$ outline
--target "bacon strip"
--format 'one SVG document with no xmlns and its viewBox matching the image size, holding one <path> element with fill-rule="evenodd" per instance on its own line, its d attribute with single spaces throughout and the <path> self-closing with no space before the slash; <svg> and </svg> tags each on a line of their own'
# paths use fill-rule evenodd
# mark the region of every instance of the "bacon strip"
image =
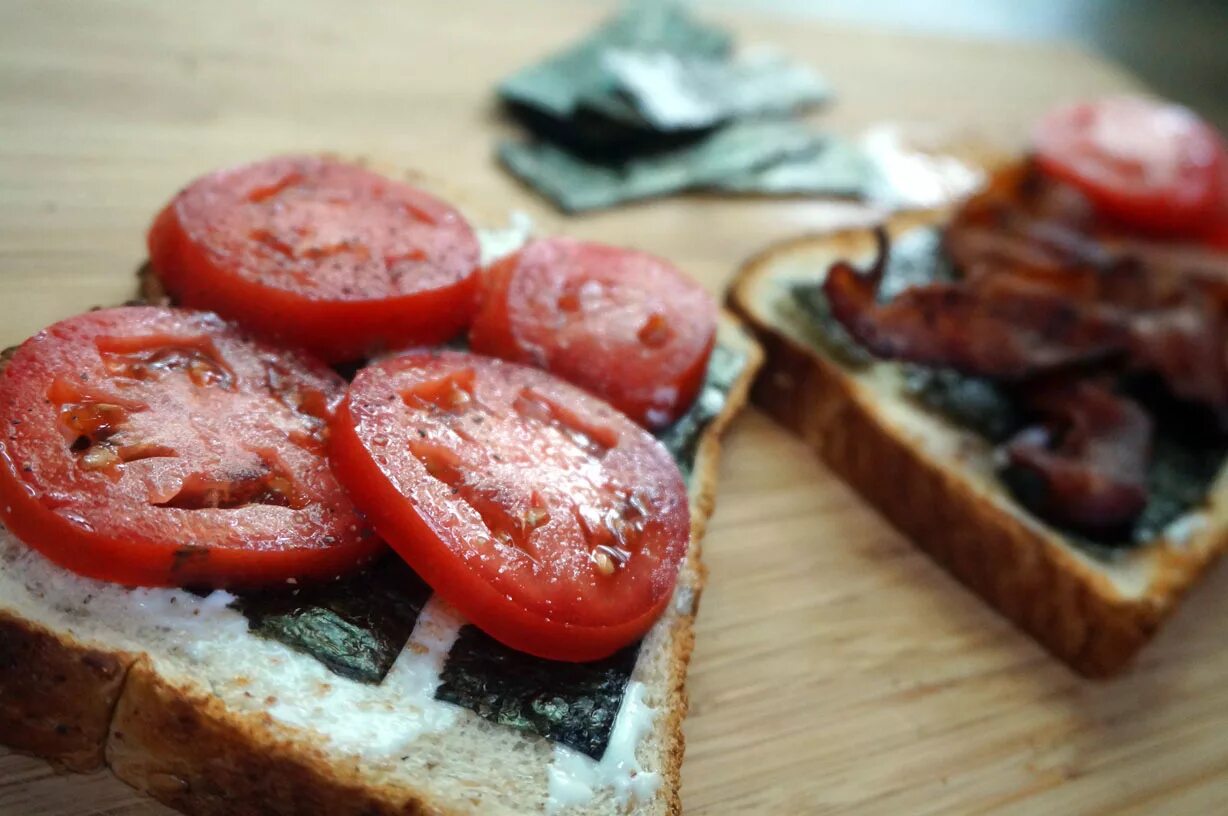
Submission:
<svg viewBox="0 0 1228 816">
<path fill-rule="evenodd" d="M 879 234 L 879 256 L 868 273 L 861 273 L 844 261 L 833 265 L 823 286 L 834 315 L 856 340 L 877 356 L 951 368 L 973 375 L 1016 382 L 1061 369 L 1104 362 L 1157 374 L 1175 396 L 1208 406 L 1228 422 L 1228 255 L 1134 239 L 1104 239 L 1076 193 L 1013 168 L 996 177 L 985 192 L 968 202 L 948 226 L 943 243 L 961 273 L 961 280 L 908 289 L 888 303 L 878 303 L 878 289 L 887 260 L 886 234 Z"/>
<path fill-rule="evenodd" d="M 876 302 L 888 251 L 886 235 L 879 233 L 879 256 L 868 273 L 862 274 L 845 261 L 832 265 L 823 288 L 834 316 L 852 336 L 876 356 L 952 368 L 970 374 L 1008 381 L 1025 379 L 1058 368 L 1102 359 L 1129 348 L 1129 332 L 1121 319 L 1083 307 L 1063 295 L 1014 276 L 992 276 L 975 283 L 935 284 L 906 290 L 885 305 Z"/>
<path fill-rule="evenodd" d="M 1150 457 L 1152 422 L 1139 405 L 1095 383 L 1083 381 L 1040 387 L 1028 394 L 1027 402 L 1044 417 L 1045 423 L 1024 429 L 1004 446 L 1009 465 L 1008 473 L 1019 500 L 1043 518 L 1065 527 L 1098 537 L 1119 535 L 1128 530 L 1147 503 L 1146 473 Z"/>
</svg>

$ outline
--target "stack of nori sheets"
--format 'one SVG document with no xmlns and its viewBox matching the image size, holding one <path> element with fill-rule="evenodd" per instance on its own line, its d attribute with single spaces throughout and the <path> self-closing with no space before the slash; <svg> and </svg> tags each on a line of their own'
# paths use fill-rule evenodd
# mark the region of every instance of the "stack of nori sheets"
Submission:
<svg viewBox="0 0 1228 816">
<path fill-rule="evenodd" d="M 873 183 L 874 165 L 854 146 L 788 117 L 829 99 L 828 84 L 811 69 L 773 52 L 761 50 L 735 54 L 729 33 L 694 19 L 676 3 L 647 0 L 631 3 L 580 43 L 512 75 L 497 90 L 507 110 L 531 132 L 528 140 L 501 143 L 498 157 L 509 170 L 567 212 L 595 210 L 637 200 L 693 190 L 766 195 L 802 194 L 859 196 Z"/>
</svg>

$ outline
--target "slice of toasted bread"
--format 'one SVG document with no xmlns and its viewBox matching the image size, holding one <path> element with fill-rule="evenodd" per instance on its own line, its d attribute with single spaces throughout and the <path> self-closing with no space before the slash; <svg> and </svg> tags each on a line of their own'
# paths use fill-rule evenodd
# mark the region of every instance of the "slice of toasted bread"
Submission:
<svg viewBox="0 0 1228 816">
<path fill-rule="evenodd" d="M 792 304 L 791 286 L 822 281 L 832 261 L 847 259 L 864 266 L 874 259 L 875 241 L 871 230 L 853 229 L 822 235 L 807 236 L 772 246 L 745 264 L 730 291 L 730 304 L 757 333 L 768 359 L 752 394 L 755 403 L 799 435 L 842 477 L 938 562 L 1079 673 L 1102 678 L 1119 671 L 1150 638 L 1184 592 L 1228 544 L 1228 482 L 1222 471 L 1205 503 L 1170 526 L 1159 540 L 1106 557 L 1071 544 L 1063 535 L 1023 510 L 995 478 L 990 443 L 917 404 L 903 392 L 899 365 L 883 361 L 858 370 L 842 365 Z M 943 212 L 898 217 L 886 226 L 893 236 L 914 228 L 941 223 Z"/>
<path fill-rule="evenodd" d="M 747 360 L 719 415 L 704 429 L 691 482 L 692 536 L 673 603 L 647 636 L 632 678 L 637 705 L 651 713 L 625 747 L 643 777 L 657 780 L 647 797 L 626 802 L 598 781 L 591 796 L 576 797 L 566 783 L 555 797 L 550 777 L 564 771 L 554 744 L 490 722 L 467 709 L 435 702 L 414 688 L 416 659 L 441 651 L 421 618 L 401 661 L 380 686 L 363 685 L 332 674 L 316 660 L 248 632 L 245 620 L 214 595 L 204 599 L 179 590 L 131 590 L 78 577 L 48 562 L 0 528 L 0 742 L 80 772 L 109 766 L 117 777 L 165 803 L 189 814 L 460 814 L 464 813 L 673 814 L 680 812 L 679 783 L 686 704 L 685 674 L 693 643 L 692 626 L 704 577 L 699 544 L 714 503 L 721 434 L 743 404 L 762 355 L 738 321 L 723 315 L 718 342 Z M 453 614 L 439 603 L 440 627 Z"/>
</svg>

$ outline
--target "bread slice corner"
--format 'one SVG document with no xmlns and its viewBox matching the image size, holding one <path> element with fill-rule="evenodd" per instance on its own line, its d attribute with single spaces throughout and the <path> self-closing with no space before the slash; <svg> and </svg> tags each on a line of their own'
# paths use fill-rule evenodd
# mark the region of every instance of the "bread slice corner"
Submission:
<svg viewBox="0 0 1228 816">
<path fill-rule="evenodd" d="M 865 267 L 873 260 L 876 246 L 872 229 L 856 228 L 789 240 L 766 249 L 743 266 L 729 291 L 729 305 L 755 332 L 766 353 L 766 364 L 753 390 L 752 401 L 799 436 L 897 528 L 955 576 L 1060 659 L 1085 676 L 1105 679 L 1121 671 L 1173 610 L 1180 598 L 1228 545 L 1228 479 L 1222 469 L 1205 503 L 1170 525 L 1158 540 L 1108 556 L 1083 550 L 1021 508 L 995 479 L 991 446 L 984 439 L 917 405 L 903 390 L 899 366 L 883 361 L 857 371 L 841 364 L 791 303 L 790 289 L 797 284 L 821 282 L 832 262 L 844 258 Z M 946 212 L 933 211 L 896 217 L 884 225 L 891 236 L 943 222 Z"/>
</svg>

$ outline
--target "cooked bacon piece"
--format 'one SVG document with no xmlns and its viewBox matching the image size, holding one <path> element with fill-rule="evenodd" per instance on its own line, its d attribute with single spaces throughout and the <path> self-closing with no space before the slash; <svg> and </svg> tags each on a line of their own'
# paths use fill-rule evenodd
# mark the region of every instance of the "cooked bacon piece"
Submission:
<svg viewBox="0 0 1228 816">
<path fill-rule="evenodd" d="M 844 262 L 833 266 L 824 287 L 834 315 L 856 340 L 877 356 L 953 368 L 965 373 L 1007 381 L 1023 380 L 1058 369 L 1108 361 L 1116 367 L 1158 374 L 1175 396 L 1210 407 L 1228 421 L 1228 255 L 1203 248 L 1135 239 L 1097 220 L 1089 204 L 1075 189 L 1042 178 L 1021 164 L 997 174 L 985 191 L 964 204 L 945 232 L 944 245 L 960 274 L 960 281 L 908 289 L 886 304 L 876 302 L 887 255 L 886 236 L 880 233 L 879 258 L 866 275 Z"/>
<path fill-rule="evenodd" d="M 1130 361 L 1133 368 L 1156 373 L 1175 397 L 1210 407 L 1221 419 L 1221 423 L 1228 427 L 1228 328 L 1224 310 L 1207 298 L 1191 297 L 1186 303 L 1153 312 L 1136 315 L 1130 320 L 1131 342 Z"/>
<path fill-rule="evenodd" d="M 1152 422 L 1142 408 L 1132 401 L 1088 380 L 1036 386 L 1026 396 L 1026 402 L 1044 418 L 1044 423 L 1023 430 L 1005 445 L 1010 481 L 1019 500 L 1047 521 L 1097 537 L 1120 535 L 1127 532 L 1147 504 L 1146 472 L 1150 457 Z"/>
<path fill-rule="evenodd" d="M 997 173 L 985 190 L 966 203 L 954 217 L 944 236 L 945 247 L 967 283 L 1013 276 L 1101 311 L 1116 310 L 1115 320 L 1126 326 L 1130 335 L 1128 354 L 1130 367 L 1157 373 L 1175 396 L 1211 407 L 1222 415 L 1228 415 L 1228 254 L 1199 245 L 1148 240 L 1096 217 L 1092 204 L 1077 189 L 1044 177 L 1024 163 Z"/>
<path fill-rule="evenodd" d="M 831 267 L 823 288 L 834 316 L 860 344 L 877 356 L 951 368 L 970 374 L 1003 380 L 1021 380 L 1062 367 L 1099 360 L 1127 349 L 1130 336 L 1123 322 L 1114 315 L 1080 305 L 1060 293 L 1033 284 L 1021 276 L 990 276 L 976 282 L 927 285 L 906 290 L 886 304 L 876 302 L 888 252 L 886 233 L 879 232 L 879 255 L 873 267 L 865 274 L 844 261 Z"/>
<path fill-rule="evenodd" d="M 1186 298 L 1192 288 L 1228 307 L 1228 253 L 1201 245 L 1150 240 L 1096 217 L 1092 204 L 1077 189 L 1042 176 L 1026 163 L 1007 168 L 994 176 L 986 189 L 966 202 L 954 216 L 944 234 L 944 247 L 965 280 L 1006 273 L 1025 276 L 1076 297 L 1134 310 L 1158 308 Z"/>
</svg>

